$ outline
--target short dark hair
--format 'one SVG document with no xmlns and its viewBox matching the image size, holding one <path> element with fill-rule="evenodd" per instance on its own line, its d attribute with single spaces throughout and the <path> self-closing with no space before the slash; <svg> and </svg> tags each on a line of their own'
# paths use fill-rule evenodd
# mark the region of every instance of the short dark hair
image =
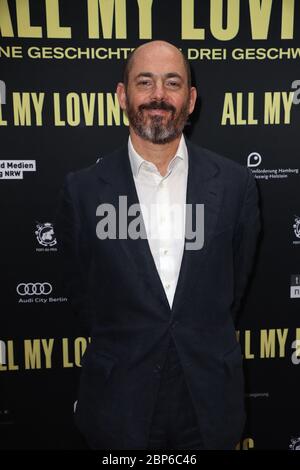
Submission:
<svg viewBox="0 0 300 470">
<path fill-rule="evenodd" d="M 135 48 L 130 54 L 125 64 L 123 74 L 123 82 L 126 90 L 128 86 L 129 76 L 132 67 L 135 54 L 135 53 L 138 48 Z M 191 86 L 192 79 L 191 78 L 191 69 L 190 64 L 188 60 L 185 55 L 184 55 L 180 49 L 178 49 L 178 50 L 181 54 L 186 72 L 187 76 L 187 80 L 188 88 L 192 87 Z"/>
</svg>

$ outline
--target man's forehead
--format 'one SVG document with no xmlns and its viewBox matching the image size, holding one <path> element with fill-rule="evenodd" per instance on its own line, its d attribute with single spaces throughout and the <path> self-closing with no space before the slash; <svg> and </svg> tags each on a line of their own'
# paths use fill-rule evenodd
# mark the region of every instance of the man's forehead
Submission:
<svg viewBox="0 0 300 470">
<path fill-rule="evenodd" d="M 164 61 L 167 63 L 171 63 L 182 64 L 182 55 L 180 51 L 175 46 L 163 43 L 158 42 L 154 42 L 141 46 L 137 48 L 133 54 L 136 64 L 146 62 L 150 57 L 155 62 L 159 62 Z"/>
<path fill-rule="evenodd" d="M 158 51 L 153 50 L 147 51 L 149 50 L 143 51 L 142 50 L 137 52 L 134 56 L 134 62 L 137 66 L 146 62 L 147 62 L 150 58 L 153 64 L 162 62 L 168 64 L 176 64 L 176 66 L 183 66 L 183 60 L 181 55 L 179 51 L 175 52 L 171 50 L 163 50 L 165 51 L 157 50 Z"/>
<path fill-rule="evenodd" d="M 170 61 L 166 58 L 155 56 L 150 60 L 145 56 L 138 56 L 134 57 L 131 69 L 132 77 L 136 78 L 136 77 L 140 75 L 149 76 L 162 76 L 166 77 L 177 76 L 184 79 L 186 72 L 183 60 L 181 56 L 174 56 Z"/>
<path fill-rule="evenodd" d="M 139 74 L 144 72 L 156 74 L 178 73 L 184 82 L 187 81 L 190 86 L 190 72 L 189 65 L 182 53 L 177 47 L 164 41 L 154 41 L 142 45 L 135 49 L 128 59 L 124 72 L 124 81 L 126 85 Z"/>
</svg>

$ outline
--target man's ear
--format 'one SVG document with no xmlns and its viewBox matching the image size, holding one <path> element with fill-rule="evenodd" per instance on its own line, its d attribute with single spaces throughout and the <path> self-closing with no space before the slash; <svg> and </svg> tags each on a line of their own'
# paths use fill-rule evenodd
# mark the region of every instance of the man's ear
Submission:
<svg viewBox="0 0 300 470">
<path fill-rule="evenodd" d="M 120 82 L 119 82 L 117 86 L 117 87 L 116 91 L 119 103 L 120 106 L 122 110 L 126 110 L 126 96 L 125 87 L 124 83 Z"/>
<path fill-rule="evenodd" d="M 191 114 L 193 112 L 197 98 L 197 91 L 195 87 L 191 87 L 190 92 L 189 109 L 189 114 Z"/>
</svg>

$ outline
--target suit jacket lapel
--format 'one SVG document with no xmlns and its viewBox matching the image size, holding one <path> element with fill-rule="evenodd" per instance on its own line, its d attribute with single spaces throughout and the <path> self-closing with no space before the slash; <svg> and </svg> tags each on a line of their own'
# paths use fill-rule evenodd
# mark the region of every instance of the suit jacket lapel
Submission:
<svg viewBox="0 0 300 470">
<path fill-rule="evenodd" d="M 194 147 L 188 140 L 187 143 L 189 162 L 187 192 L 187 204 L 191 204 L 193 216 L 195 213 L 195 204 L 204 204 L 204 246 L 199 250 L 187 250 L 185 245 L 178 281 L 172 308 L 172 315 L 175 315 L 176 311 L 181 308 L 185 300 L 189 298 L 194 286 L 194 284 L 198 277 L 197 273 L 203 262 L 215 228 L 222 200 L 223 187 L 218 176 L 219 169 L 217 165 L 208 160 L 205 155 L 201 154 L 201 150 Z"/>
</svg>

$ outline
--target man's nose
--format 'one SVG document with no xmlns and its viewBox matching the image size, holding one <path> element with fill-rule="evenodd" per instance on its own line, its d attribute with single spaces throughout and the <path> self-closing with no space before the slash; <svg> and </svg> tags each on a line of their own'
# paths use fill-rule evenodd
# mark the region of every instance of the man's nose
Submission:
<svg viewBox="0 0 300 470">
<path fill-rule="evenodd" d="M 152 99 L 158 100 L 162 100 L 165 96 L 165 89 L 164 85 L 162 81 L 159 81 L 155 82 L 152 93 Z"/>
</svg>

